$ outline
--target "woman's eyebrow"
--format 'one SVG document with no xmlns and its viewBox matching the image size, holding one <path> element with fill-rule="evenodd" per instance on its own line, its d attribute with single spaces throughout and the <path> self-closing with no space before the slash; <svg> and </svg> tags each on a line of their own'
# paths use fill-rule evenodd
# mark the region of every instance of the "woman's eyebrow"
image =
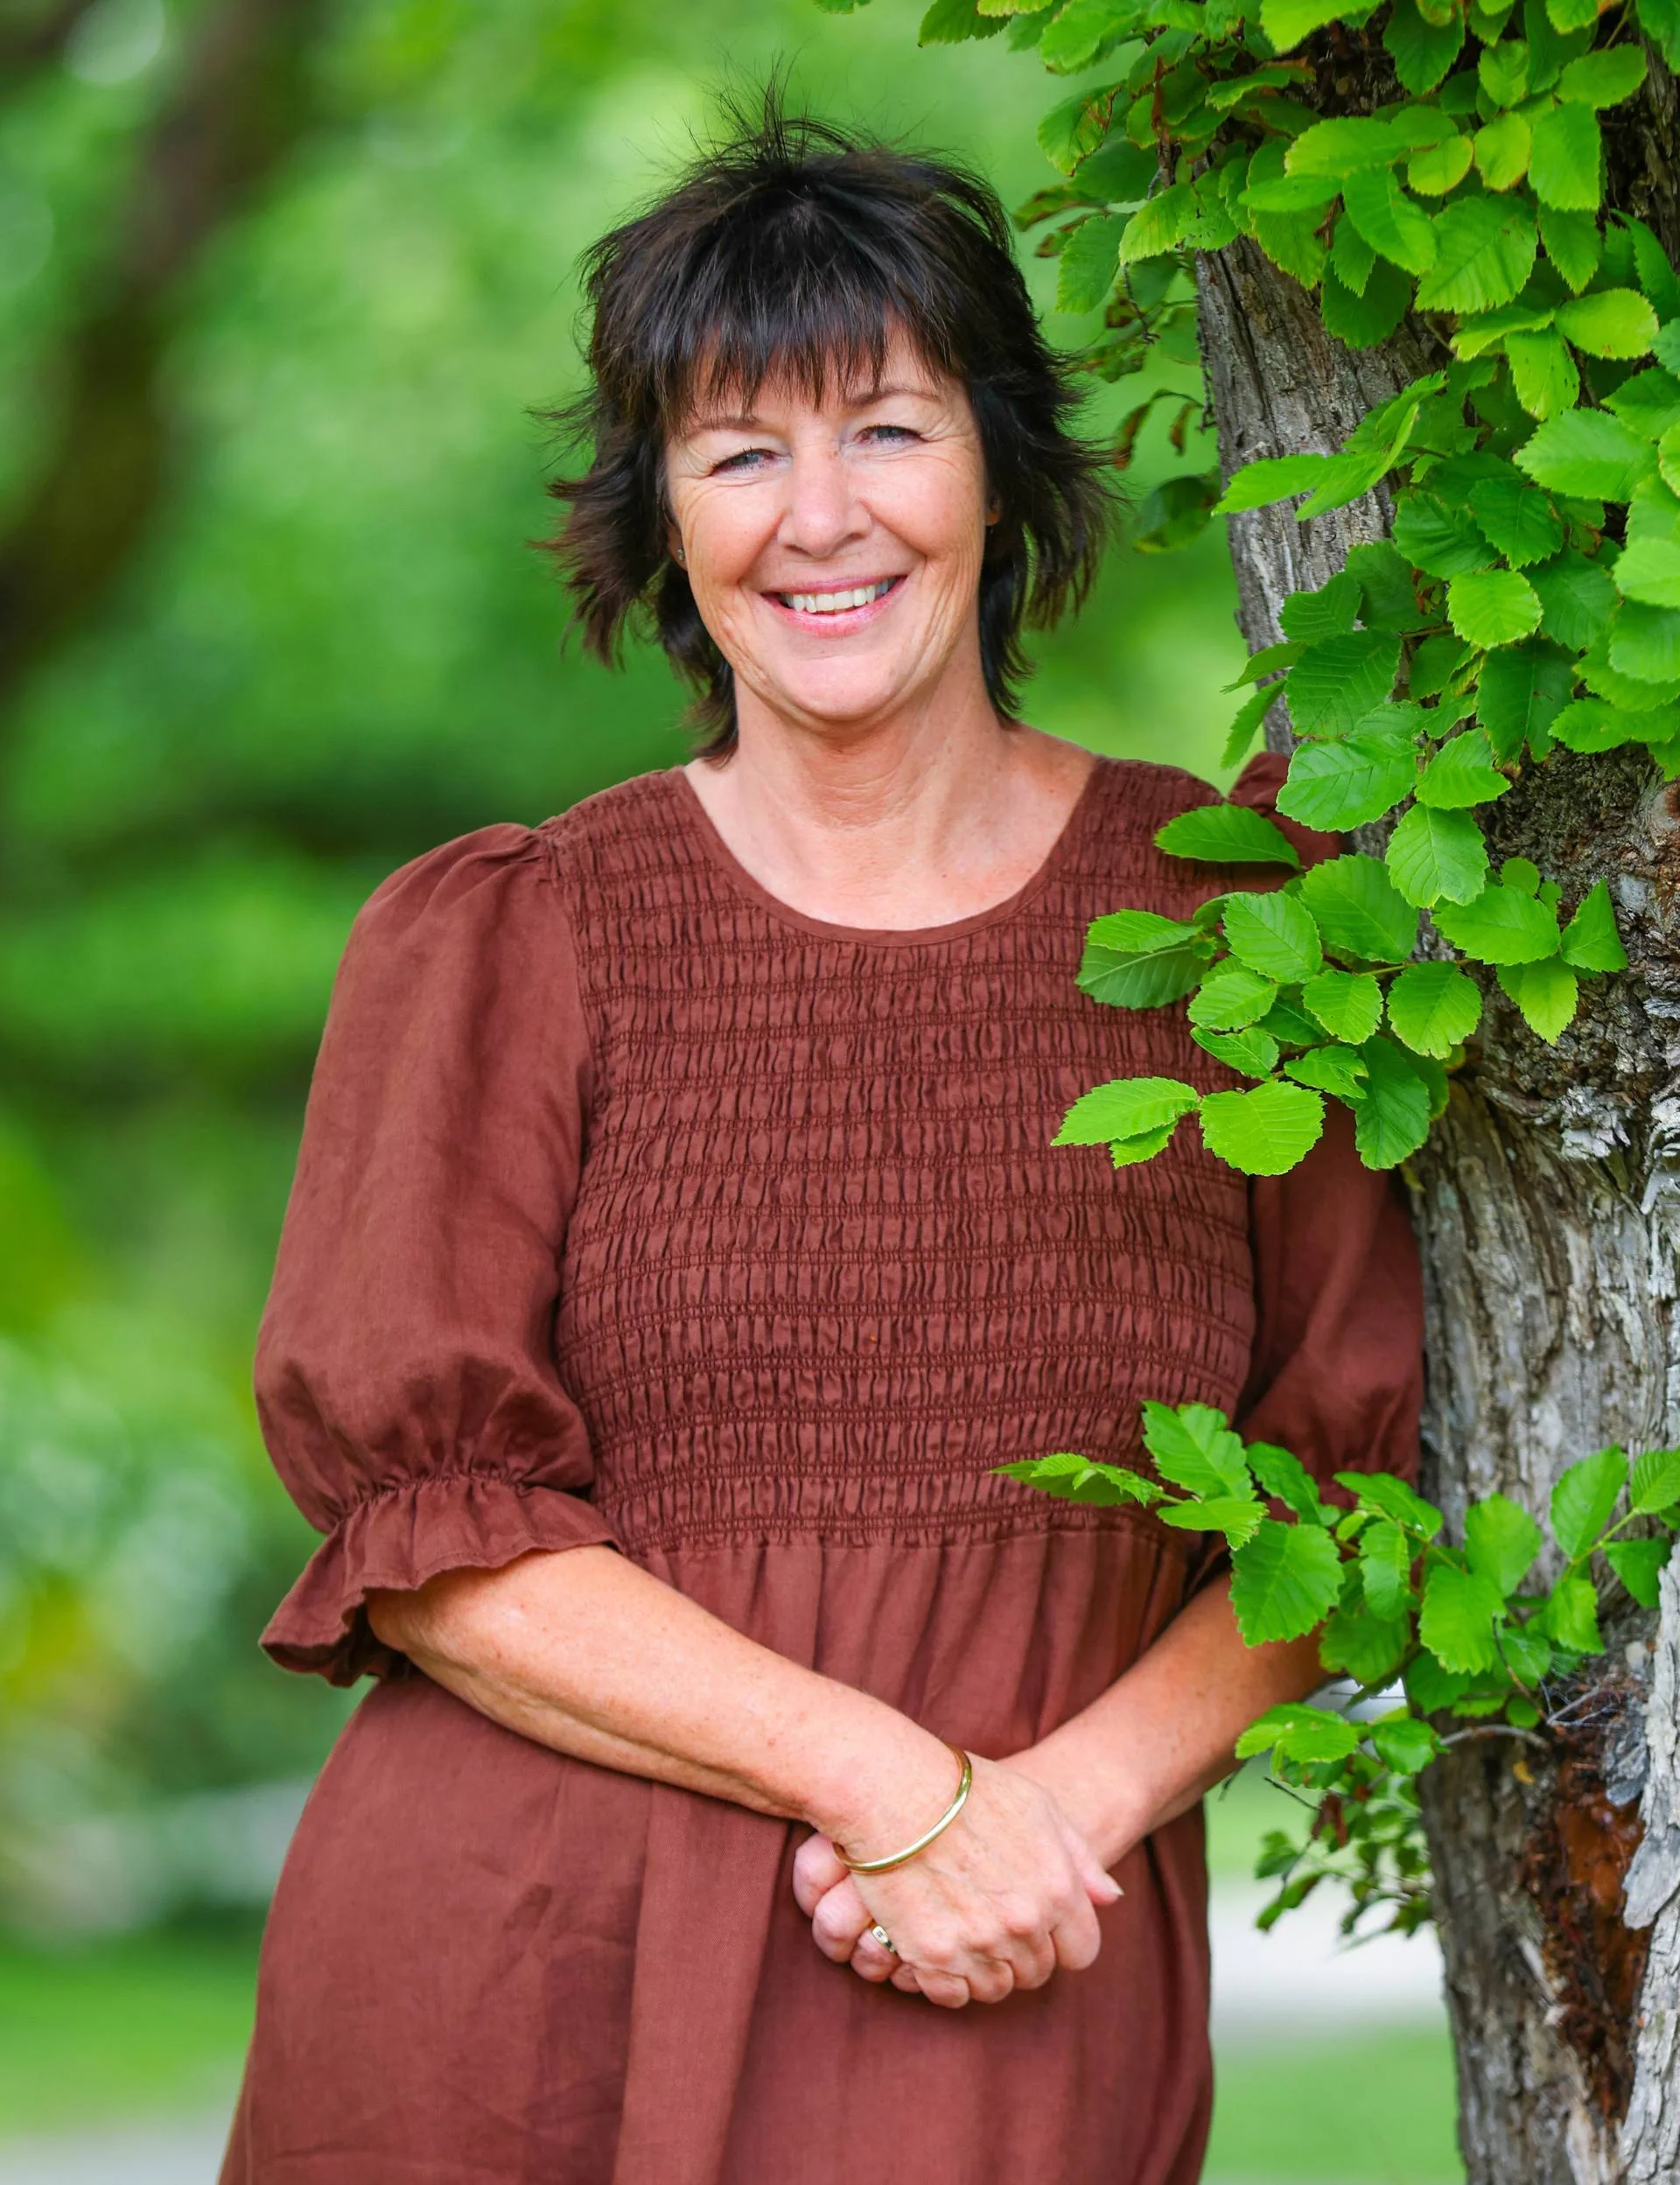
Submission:
<svg viewBox="0 0 1680 2185">
<path fill-rule="evenodd" d="M 933 400 L 937 398 L 933 389 L 925 386 L 892 382 L 845 393 L 841 399 L 847 409 L 863 409 L 886 399 L 900 396 Z M 768 429 L 763 417 L 751 412 L 716 412 L 706 410 L 693 412 L 687 428 L 690 432 L 719 430 L 761 431 Z"/>
</svg>

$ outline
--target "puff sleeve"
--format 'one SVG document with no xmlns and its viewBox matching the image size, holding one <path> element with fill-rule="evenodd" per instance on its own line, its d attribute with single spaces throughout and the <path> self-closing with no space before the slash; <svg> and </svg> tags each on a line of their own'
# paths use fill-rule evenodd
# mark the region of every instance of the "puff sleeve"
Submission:
<svg viewBox="0 0 1680 2185">
<path fill-rule="evenodd" d="M 1270 1441 L 1292 1450 L 1321 1482 L 1340 1470 L 1382 1470 L 1416 1479 L 1423 1383 L 1423 1308 L 1420 1264 L 1398 1173 L 1372 1172 L 1357 1159 L 1351 1113 L 1340 1103 L 1327 1100 L 1324 1136 L 1297 1169 L 1250 1183 L 1250 1222 L 1257 1314 L 1251 1366 L 1235 1421 L 1245 1439 Z M 1276 814 L 1275 799 L 1287 761 L 1269 753 L 1250 763 L 1231 799 L 1264 811 L 1289 833 L 1307 864 L 1338 852 L 1336 838 L 1297 827 Z"/>
<path fill-rule="evenodd" d="M 551 1343 L 561 1247 L 579 1173 L 591 1083 L 590 1044 L 569 928 L 541 837 L 518 826 L 485 829 L 418 859 L 382 885 L 357 917 L 337 980 L 307 1108 L 300 1155 L 256 1351 L 258 1418 L 276 1469 L 306 1518 L 327 1537 L 264 1633 L 263 1647 L 281 1665 L 345 1684 L 402 1665 L 370 1631 L 363 1606 L 369 1591 L 410 1588 L 452 1567 L 498 1568 L 527 1551 L 612 1541 L 587 1498 L 592 1464 L 584 1422 L 557 1377 Z"/>
</svg>

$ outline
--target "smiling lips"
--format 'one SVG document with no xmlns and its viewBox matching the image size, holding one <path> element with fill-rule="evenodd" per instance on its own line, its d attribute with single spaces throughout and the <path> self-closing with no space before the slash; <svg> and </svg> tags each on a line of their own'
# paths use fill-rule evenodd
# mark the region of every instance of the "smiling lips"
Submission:
<svg viewBox="0 0 1680 2185">
<path fill-rule="evenodd" d="M 901 576 L 890 576 L 863 585 L 822 592 L 773 592 L 766 595 L 784 611 L 807 624 L 821 621 L 832 627 L 853 627 L 903 582 Z"/>
</svg>

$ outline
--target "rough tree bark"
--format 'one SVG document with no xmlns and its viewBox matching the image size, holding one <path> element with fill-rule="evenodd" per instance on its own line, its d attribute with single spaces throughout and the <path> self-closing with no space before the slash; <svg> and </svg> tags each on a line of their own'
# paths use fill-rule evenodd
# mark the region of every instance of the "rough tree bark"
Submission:
<svg viewBox="0 0 1680 2185">
<path fill-rule="evenodd" d="M 1529 854 L 1573 897 L 1602 875 L 1614 895 L 1633 968 L 1584 988 L 1584 1012 L 1555 1049 L 1534 1040 L 1489 977 L 1480 1040 L 1453 1082 L 1450 1109 L 1409 1175 L 1427 1278 L 1429 1374 L 1424 1483 L 1455 1525 L 1467 1498 L 1500 1489 L 1539 1513 L 1566 1464 L 1611 1442 L 1635 1449 L 1680 1444 L 1680 804 L 1642 757 L 1578 758 L 1562 751 L 1491 809 L 1493 855 Z M 1622 1619 L 1602 1675 L 1573 1698 L 1565 1732 L 1542 1750 L 1506 1736 L 1466 1739 L 1424 1778 L 1460 2093 L 1460 2139 L 1472 2185 L 1655 2185 L 1680 2174 L 1680 1584 L 1670 1575 L 1654 1648 L 1651 1617 Z M 1256 457 L 1332 449 L 1366 410 L 1446 358 L 1428 325 L 1410 320 L 1381 349 L 1350 353 L 1325 335 L 1314 302 L 1245 240 L 1200 262 L 1201 340 L 1224 475 Z M 1301 525 L 1286 504 L 1230 519 L 1242 632 L 1252 648 L 1277 641 L 1283 599 L 1334 573 L 1350 544 L 1382 535 L 1390 505 L 1382 494 Z M 1610 203 L 1641 214 L 1680 256 L 1674 83 L 1654 54 L 1648 90 L 1616 119 L 1608 157 Z M 1330 111 L 1363 103 L 1323 81 Z M 1280 706 L 1267 732 L 1279 749 L 1291 741 Z"/>
</svg>

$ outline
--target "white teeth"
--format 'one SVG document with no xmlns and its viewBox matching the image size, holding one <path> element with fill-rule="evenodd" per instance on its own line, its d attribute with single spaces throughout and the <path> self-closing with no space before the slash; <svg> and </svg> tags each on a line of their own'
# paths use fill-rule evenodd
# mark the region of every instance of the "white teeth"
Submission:
<svg viewBox="0 0 1680 2185">
<path fill-rule="evenodd" d="M 810 613 L 834 613 L 864 606 L 883 596 L 891 587 L 894 580 L 889 577 L 872 585 L 837 592 L 814 593 L 784 592 L 779 596 L 794 611 Z"/>
</svg>

